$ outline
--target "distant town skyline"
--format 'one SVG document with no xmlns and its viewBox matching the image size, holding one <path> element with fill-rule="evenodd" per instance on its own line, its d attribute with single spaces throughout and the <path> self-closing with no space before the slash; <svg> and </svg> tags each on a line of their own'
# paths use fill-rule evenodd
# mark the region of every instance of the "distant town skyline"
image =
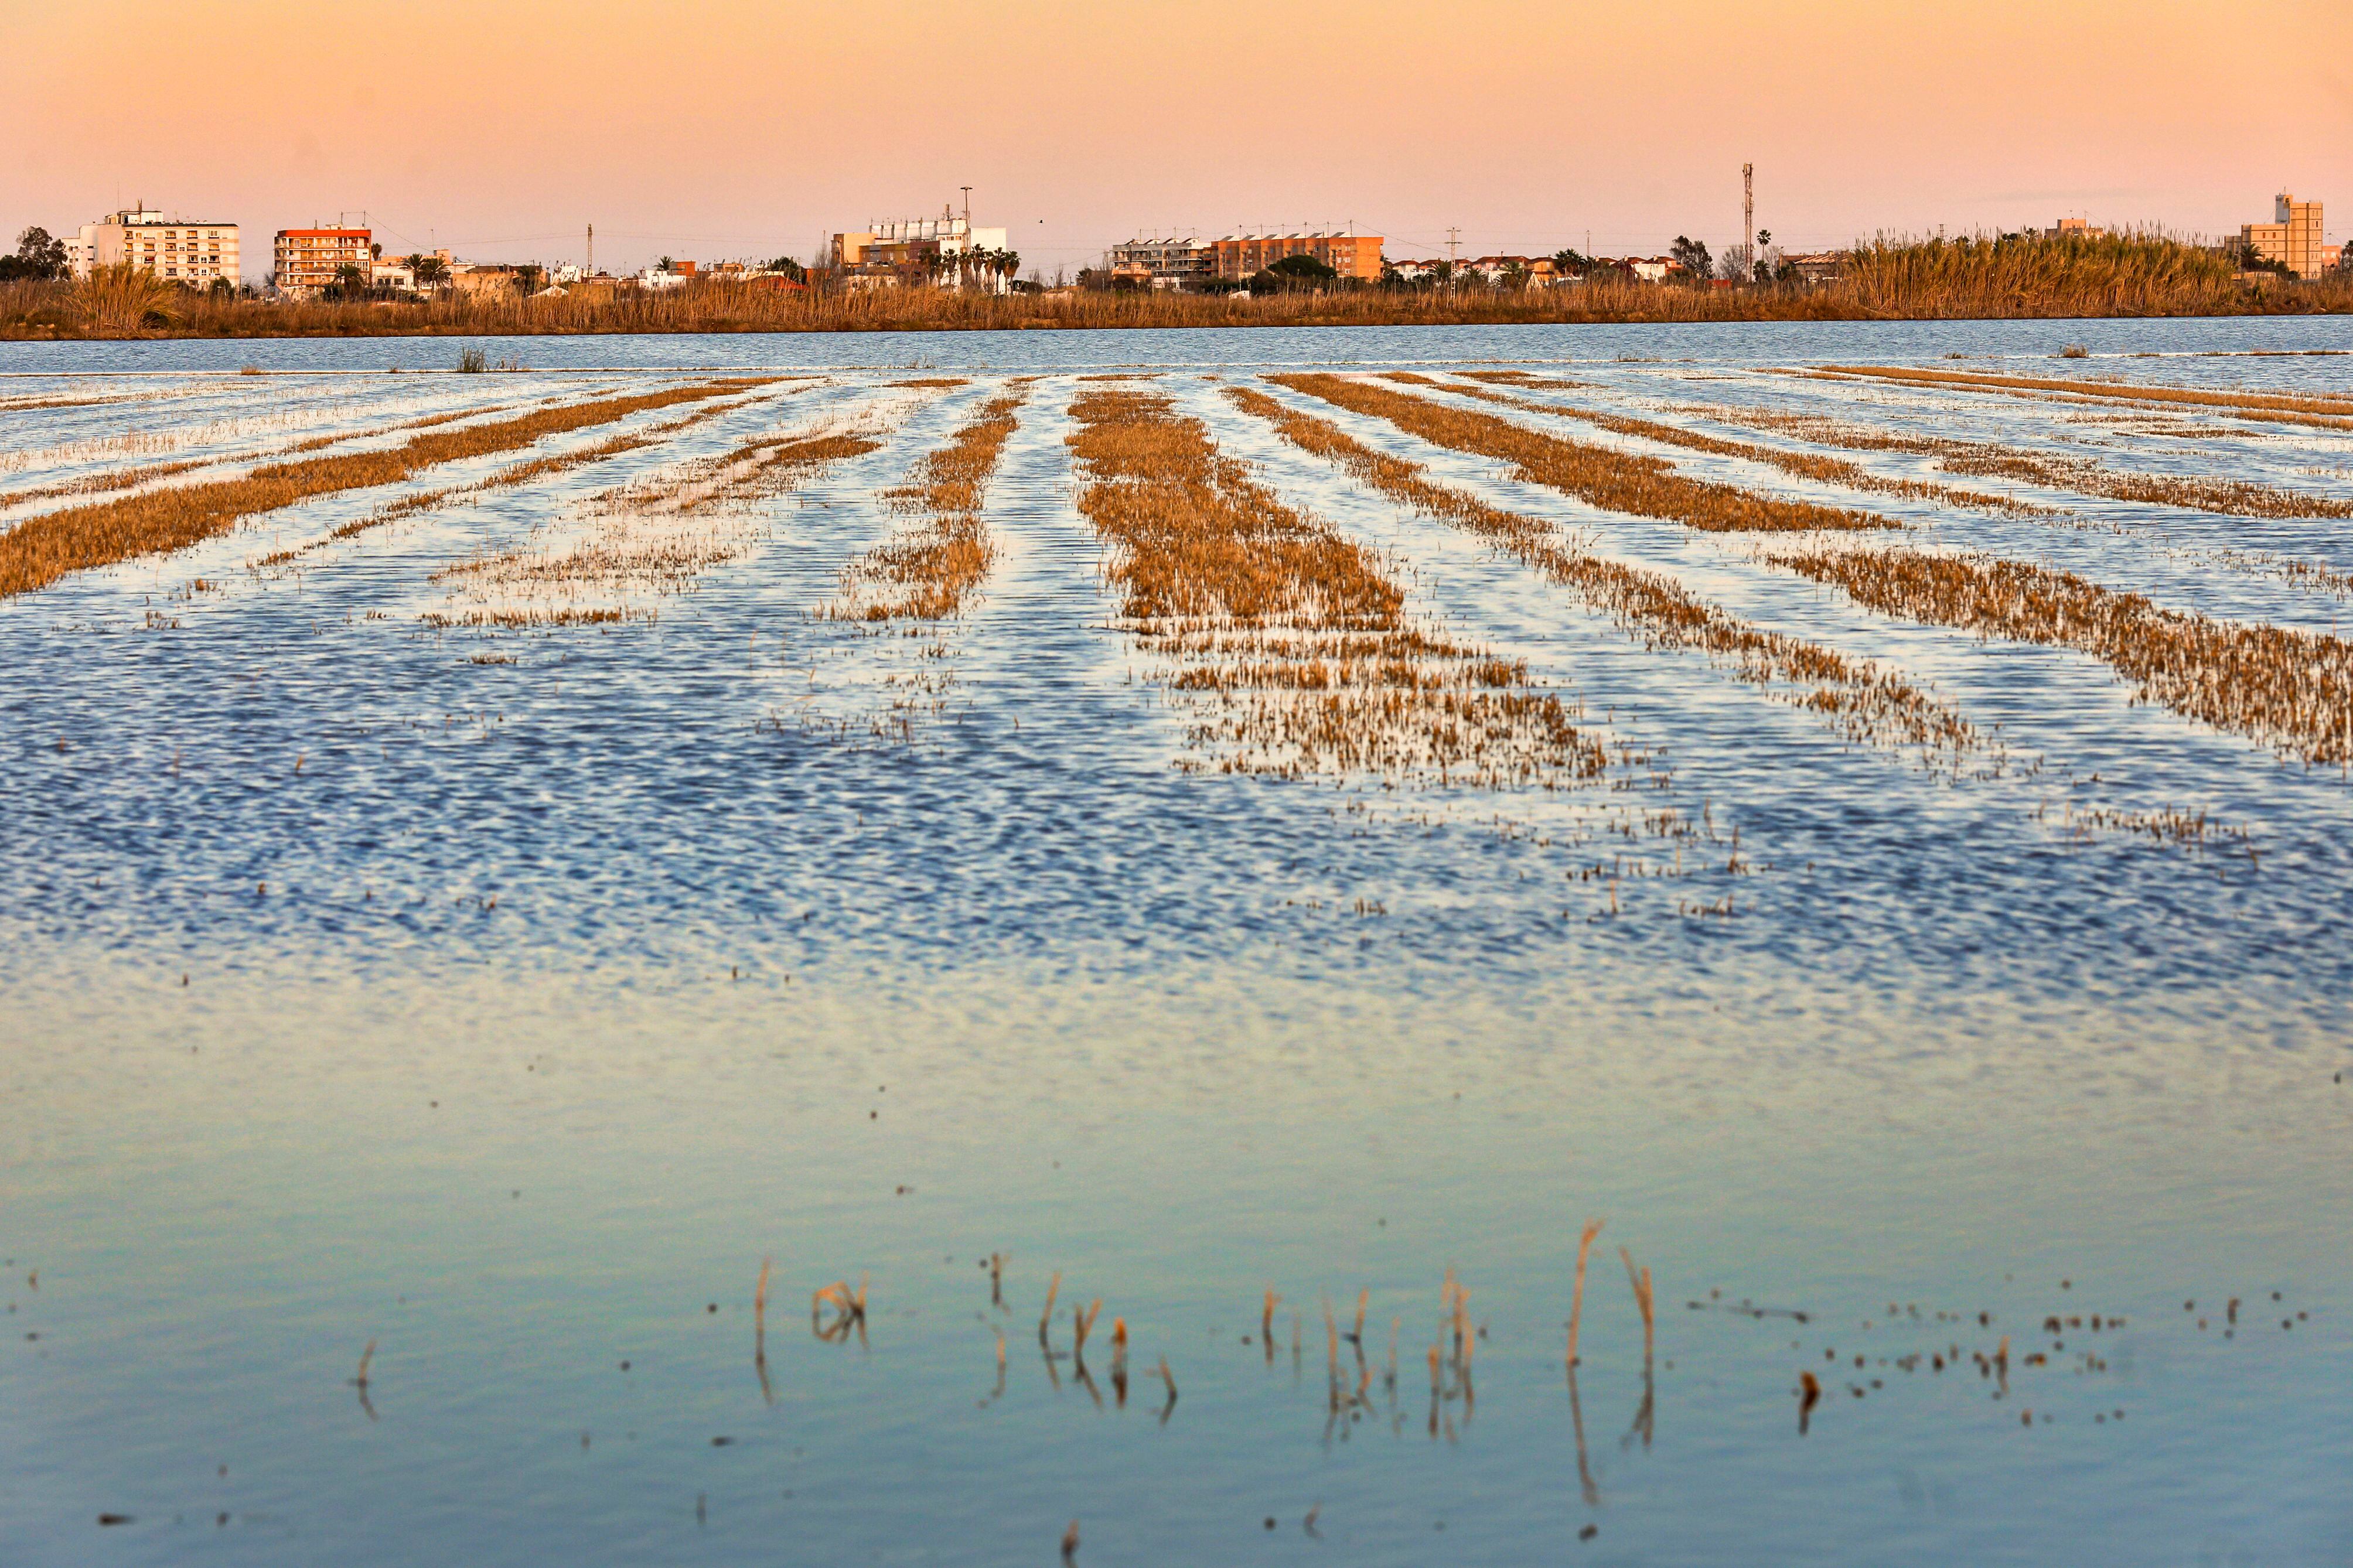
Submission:
<svg viewBox="0 0 2353 1568">
<path fill-rule="evenodd" d="M 1740 233 L 1740 163 L 1757 164 L 1757 222 L 1791 250 L 1840 246 L 1873 233 L 1991 230 L 2073 216 L 2225 237 L 2263 217 L 2284 186 L 2353 212 L 2353 8 L 2312 0 L 1933 4 L 1690 2 L 1669 17 L 1619 6 L 1481 0 L 1441 9 L 1386 0 L 1207 0 L 1181 8 L 1103 11 L 1055 0 L 825 9 L 716 0 L 685 18 L 644 0 L 522 1 L 491 11 L 422 0 L 392 16 L 288 5 L 31 0 L 0 16 L 0 225 L 62 232 L 134 202 L 263 233 L 363 212 L 389 253 L 443 247 L 485 260 L 580 260 L 594 221 L 600 265 L 631 269 L 661 256 L 814 258 L 833 230 L 936 212 L 971 184 L 975 221 L 1004 228 L 1026 267 L 1074 269 L 1137 233 L 1354 226 L 1385 235 L 1391 257 L 1489 252 L 1659 253 L 1680 232 L 1718 244 Z"/>
</svg>

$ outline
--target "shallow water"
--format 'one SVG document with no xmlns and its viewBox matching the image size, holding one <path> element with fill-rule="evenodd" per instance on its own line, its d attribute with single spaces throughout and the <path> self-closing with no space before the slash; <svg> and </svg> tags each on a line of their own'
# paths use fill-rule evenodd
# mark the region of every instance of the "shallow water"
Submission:
<svg viewBox="0 0 2353 1568">
<path fill-rule="evenodd" d="M 1535 366 L 1590 384 L 1519 394 L 1810 450 L 1691 410 L 1733 405 L 2353 497 L 2353 432 L 1783 376 L 1778 367 L 1861 363 L 2347 395 L 2341 325 L 2280 321 L 491 341 L 530 371 L 456 378 L 447 342 L 10 345 L 0 359 L 0 497 L 156 463 L 244 463 L 303 439 L 396 444 L 404 420 L 675 384 L 718 367 L 817 374 L 744 393 L 655 445 L 331 538 L 398 496 L 492 477 L 513 453 L 304 504 L 181 554 L 81 574 L 0 609 L 0 1035 L 6 1042 L 0 1535 L 10 1562 L 801 1561 L 1050 1562 L 1073 1518 L 1082 1563 L 1329 1552 L 1351 1561 L 2342 1562 L 2353 1553 L 2347 1332 L 2353 788 L 2248 741 L 2145 703 L 2094 658 L 1879 616 L 1770 565 L 1749 540 L 1603 512 L 1288 392 L 1282 400 L 1748 617 L 1903 671 L 2000 738 L 2002 767 L 1961 772 L 1862 742 L 1691 654 L 1650 648 L 1523 567 L 1350 481 L 1220 396 L 1263 369 Z M 1163 365 L 1162 390 L 1276 493 L 1381 552 L 1417 616 L 1517 659 L 1635 764 L 1567 791 L 1187 773 L 1188 716 L 1116 613 L 1064 444 L 1076 375 Z M 2181 609 L 2330 632 L 2344 598 L 2267 562 L 2353 571 L 2345 521 L 2233 517 L 1936 474 L 1925 457 L 1835 450 L 1865 468 L 2063 506 L 2058 520 L 1955 510 L 1514 412 L 1509 416 L 1754 489 L 1876 510 L 1940 546 L 2045 563 Z M 1039 375 L 987 495 L 997 560 L 976 604 L 937 627 L 825 619 L 845 564 L 904 524 L 880 497 L 1013 374 Z M 881 447 L 766 492 L 673 514 L 659 496 L 751 439 L 828 428 L 875 432 Z M 507 597 L 449 568 L 511 552 L 582 564 L 545 598 Z M 1482 1336 L 1433 1400 L 1428 1362 L 1450 1267 Z M 2193 847 L 2083 823 L 2085 813 L 2204 812 L 2228 830 Z M 813 1334 L 810 1292 L 868 1279 L 864 1334 Z M 1563 1363 L 1579 1226 L 1599 1215 L 1577 1377 Z M 591 625 L 438 625 L 549 604 L 620 616 Z M 1620 1243 L 1657 1282 L 1649 1375 Z M 1643 826 L 1668 808 L 1706 825 L 1681 851 Z M 1069 1311 L 1103 1300 L 1081 1378 Z M 1124 1401 L 1112 1375 L 1112 1319 L 1133 1335 Z M 0 530 L 68 501 L 0 504 Z M 1050 1361 L 1037 1314 L 1060 1272 Z M 1799 1433 L 1799 1373 L 1825 1390 Z M 642 564 L 683 541 L 699 566 Z"/>
</svg>

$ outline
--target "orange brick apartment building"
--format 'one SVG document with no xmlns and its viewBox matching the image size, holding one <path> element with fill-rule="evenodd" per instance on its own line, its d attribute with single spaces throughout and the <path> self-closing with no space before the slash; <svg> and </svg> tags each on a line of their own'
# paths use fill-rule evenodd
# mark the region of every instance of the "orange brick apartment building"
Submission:
<svg viewBox="0 0 2353 1568">
<path fill-rule="evenodd" d="M 339 268 L 347 266 L 357 268 L 363 279 L 371 279 L 373 271 L 372 231 L 364 228 L 313 228 L 281 230 L 276 234 L 273 258 L 277 287 L 283 293 L 307 294 L 335 284 Z"/>
<path fill-rule="evenodd" d="M 1258 271 L 1292 256 L 1305 255 L 1331 268 L 1343 278 L 1377 283 L 1381 277 L 1383 237 L 1336 232 L 1329 233 L 1236 235 L 1211 241 L 1211 274 L 1219 279 L 1243 281 Z"/>
</svg>

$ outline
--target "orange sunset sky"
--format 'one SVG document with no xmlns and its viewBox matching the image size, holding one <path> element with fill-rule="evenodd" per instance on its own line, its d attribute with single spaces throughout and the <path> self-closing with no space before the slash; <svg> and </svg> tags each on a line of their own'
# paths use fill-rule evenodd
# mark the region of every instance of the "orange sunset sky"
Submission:
<svg viewBox="0 0 2353 1568">
<path fill-rule="evenodd" d="M 1739 236 L 1739 164 L 1757 163 L 1757 222 L 1792 249 L 1837 245 L 1873 232 L 2016 226 L 2068 214 L 2218 235 L 2266 217 L 2281 185 L 2327 203 L 2329 239 L 2353 230 L 2353 0 L 1683 0 L 1663 5 L 1568 0 L 712 0 L 671 6 L 647 0 L 408 0 L 376 6 L 259 0 L 9 0 L 0 10 L 0 225 L 63 232 L 131 201 L 245 225 L 248 275 L 266 269 L 269 231 L 362 212 L 396 253 L 438 243 L 476 259 L 579 259 L 584 225 L 597 225 L 599 264 L 632 268 L 657 257 L 810 257 L 825 231 L 937 210 L 970 184 L 976 223 L 1005 226 L 1028 263 L 1074 268 L 1135 231 L 1351 224 L 1388 237 L 1390 255 L 1440 254 L 1454 226 L 1468 255 L 1577 248 L 1649 255 L 1685 232 L 1718 246 Z"/>
</svg>

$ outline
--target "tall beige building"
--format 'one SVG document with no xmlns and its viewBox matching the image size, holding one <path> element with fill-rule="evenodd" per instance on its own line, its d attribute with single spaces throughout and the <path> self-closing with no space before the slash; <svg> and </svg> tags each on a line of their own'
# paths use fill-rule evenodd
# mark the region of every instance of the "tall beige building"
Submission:
<svg viewBox="0 0 2353 1568">
<path fill-rule="evenodd" d="M 2281 263 L 2299 279 L 2316 279 L 2326 267 L 2322 202 L 2297 202 L 2290 193 L 2281 192 L 2275 199 L 2274 222 L 2242 226 L 2242 248 L 2252 257 Z"/>
<path fill-rule="evenodd" d="M 81 226 L 77 237 L 67 246 L 73 276 L 85 278 L 93 267 L 129 263 L 168 280 L 204 289 L 223 279 L 233 287 L 240 279 L 239 227 L 233 223 L 168 218 L 161 211 L 144 208 L 142 205 Z"/>
</svg>

